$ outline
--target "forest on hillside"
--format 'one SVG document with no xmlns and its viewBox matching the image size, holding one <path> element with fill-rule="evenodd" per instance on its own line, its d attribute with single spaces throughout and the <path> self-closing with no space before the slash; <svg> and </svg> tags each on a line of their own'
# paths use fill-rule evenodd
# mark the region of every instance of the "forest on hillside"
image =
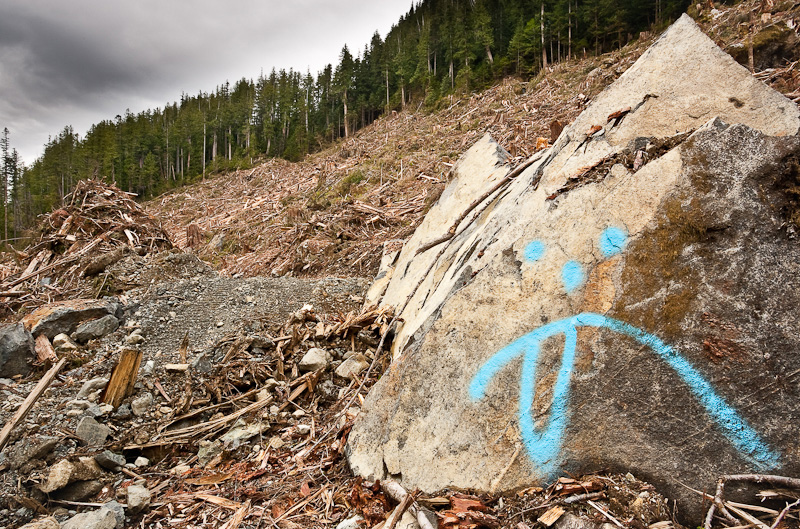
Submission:
<svg viewBox="0 0 800 529">
<path fill-rule="evenodd" d="M 7 128 L 2 138 L 3 210 L 3 237 L 7 240 L 33 224 L 37 215 L 57 207 L 78 181 L 85 178 L 102 178 L 144 198 L 196 180 L 214 172 L 246 167 L 265 156 L 296 160 L 365 126 L 390 110 L 432 108 L 445 103 L 448 96 L 481 89 L 508 75 L 531 77 L 550 64 L 589 54 L 598 54 L 624 45 L 644 30 L 658 30 L 686 9 L 687 0 L 421 0 L 398 21 L 383 40 L 377 32 L 362 50 L 341 49 L 337 62 L 316 73 L 274 69 L 255 80 L 242 79 L 234 83 L 225 82 L 210 93 L 187 94 L 163 108 L 122 115 L 93 125 L 83 138 L 68 125 L 45 145 L 43 155 L 25 168 L 11 145 Z"/>
</svg>

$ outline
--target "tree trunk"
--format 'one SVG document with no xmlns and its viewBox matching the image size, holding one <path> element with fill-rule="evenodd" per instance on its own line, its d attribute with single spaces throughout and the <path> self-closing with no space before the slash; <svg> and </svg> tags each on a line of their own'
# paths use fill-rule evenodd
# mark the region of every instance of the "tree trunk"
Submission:
<svg viewBox="0 0 800 529">
<path fill-rule="evenodd" d="M 541 36 L 542 56 L 542 68 L 544 69 L 548 67 L 547 58 L 547 54 L 545 46 L 544 29 L 544 4 L 542 0 L 541 6 L 540 27 Z"/>
<path fill-rule="evenodd" d="M 207 144 L 206 135 L 206 124 L 204 120 L 203 133 L 203 153 L 202 170 L 202 174 L 203 178 L 205 177 L 206 167 L 206 148 Z"/>
<path fill-rule="evenodd" d="M 345 90 L 343 95 L 344 115 L 344 119 L 345 139 L 349 138 L 348 114 L 347 94 L 347 90 Z"/>
<path fill-rule="evenodd" d="M 568 37 L 567 60 L 571 60 L 572 33 L 572 1 L 568 0 Z"/>
</svg>

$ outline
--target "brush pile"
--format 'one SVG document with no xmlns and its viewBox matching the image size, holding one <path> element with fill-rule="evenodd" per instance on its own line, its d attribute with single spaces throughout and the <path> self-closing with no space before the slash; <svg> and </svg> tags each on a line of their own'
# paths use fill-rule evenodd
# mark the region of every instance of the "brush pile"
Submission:
<svg viewBox="0 0 800 529">
<path fill-rule="evenodd" d="M 8 266 L 1 285 L 0 300 L 5 301 L 6 309 L 17 310 L 23 306 L 30 308 L 59 298 L 97 296 L 101 288 L 94 292 L 91 284 L 83 279 L 97 275 L 131 251 L 142 255 L 172 248 L 172 244 L 160 221 L 147 213 L 132 199 L 134 195 L 98 180 L 86 180 L 78 183 L 73 193 L 65 197 L 64 206 L 41 218 L 36 242 L 15 255 L 16 267 Z"/>
</svg>

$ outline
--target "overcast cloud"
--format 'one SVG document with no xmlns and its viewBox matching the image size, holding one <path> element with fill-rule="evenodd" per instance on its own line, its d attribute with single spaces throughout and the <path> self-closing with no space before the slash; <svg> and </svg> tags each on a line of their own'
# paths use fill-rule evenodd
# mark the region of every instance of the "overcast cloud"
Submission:
<svg viewBox="0 0 800 529">
<path fill-rule="evenodd" d="M 83 0 L 1 0 L 0 5 L 0 128 L 9 127 L 11 143 L 29 164 L 42 153 L 44 142 L 70 124 L 82 137 L 93 123 L 112 118 L 128 109 L 135 113 L 178 100 L 182 91 L 191 94 L 211 90 L 228 80 L 234 82 L 243 77 L 253 79 L 275 67 L 318 73 L 327 63 L 336 63 L 343 44 L 347 44 L 355 55 L 368 43 L 375 30 L 384 38 L 392 25 L 411 8 L 412 0 Z"/>
</svg>

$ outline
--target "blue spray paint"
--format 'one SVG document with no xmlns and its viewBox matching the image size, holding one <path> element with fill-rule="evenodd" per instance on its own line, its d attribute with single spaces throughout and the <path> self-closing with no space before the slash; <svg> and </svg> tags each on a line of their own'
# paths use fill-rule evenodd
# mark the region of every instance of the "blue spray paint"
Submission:
<svg viewBox="0 0 800 529">
<path fill-rule="evenodd" d="M 525 259 L 531 262 L 534 262 L 540 259 L 544 254 L 546 248 L 544 243 L 538 240 L 534 240 L 525 247 L 524 254 Z"/>
<path fill-rule="evenodd" d="M 547 324 L 523 336 L 499 351 L 482 366 L 471 382 L 469 389 L 470 397 L 475 401 L 482 399 L 490 382 L 497 373 L 511 361 L 521 356 L 523 360 L 519 405 L 519 420 L 523 441 L 530 457 L 544 476 L 553 477 L 561 463 L 560 456 L 566 423 L 572 371 L 575 359 L 578 327 L 606 328 L 627 336 L 648 347 L 674 370 L 742 456 L 761 470 L 770 470 L 779 466 L 780 456 L 771 450 L 754 429 L 718 395 L 700 373 L 678 352 L 655 336 L 624 322 L 595 313 L 582 313 L 575 316 Z M 531 410 L 536 389 L 536 370 L 541 344 L 544 340 L 560 334 L 565 335 L 565 350 L 554 387 L 550 415 L 544 428 L 536 428 Z"/>
<path fill-rule="evenodd" d="M 530 458 L 545 478 L 554 477 L 562 462 L 560 458 L 566 426 L 571 380 L 576 355 L 578 327 L 605 328 L 627 336 L 646 346 L 675 371 L 727 438 L 746 460 L 762 471 L 770 470 L 779 466 L 780 458 L 745 420 L 715 392 L 709 382 L 677 351 L 657 337 L 627 323 L 595 313 L 586 312 L 545 325 L 521 337 L 499 351 L 482 366 L 472 380 L 469 389 L 470 398 L 476 402 L 485 396 L 488 385 L 498 372 L 516 358 L 522 357 L 522 367 L 518 415 L 522 439 Z M 533 401 L 536 392 L 537 365 L 542 342 L 557 335 L 564 335 L 564 352 L 554 386 L 550 413 L 544 426 L 537 429 L 532 413 Z M 627 241 L 627 234 L 621 229 L 612 227 L 605 230 L 600 239 L 601 250 L 607 258 L 622 251 Z M 585 274 L 582 266 L 575 261 L 568 261 L 562 269 L 562 280 L 568 293 L 583 284 Z M 527 246 L 524 253 L 528 261 L 536 261 L 545 253 L 545 245 L 540 241 L 534 241 Z"/>
<path fill-rule="evenodd" d="M 571 293 L 583 284 L 585 277 L 583 266 L 576 261 L 572 260 L 565 263 L 562 268 L 562 280 L 567 293 Z"/>
<path fill-rule="evenodd" d="M 627 233 L 622 229 L 614 227 L 609 227 L 600 235 L 600 247 L 602 252 L 606 258 L 611 257 L 621 252 L 624 248 L 627 241 Z"/>
</svg>

